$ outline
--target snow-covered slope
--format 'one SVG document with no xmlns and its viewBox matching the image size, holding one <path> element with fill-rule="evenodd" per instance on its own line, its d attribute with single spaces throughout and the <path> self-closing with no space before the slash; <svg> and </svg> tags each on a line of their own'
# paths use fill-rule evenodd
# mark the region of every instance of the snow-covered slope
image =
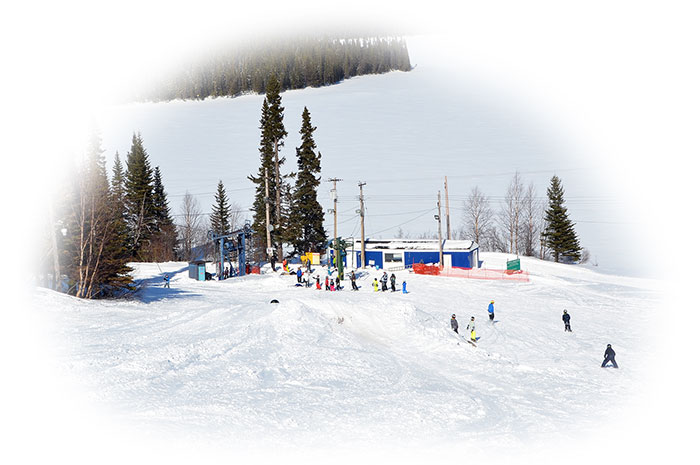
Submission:
<svg viewBox="0 0 700 465">
<path fill-rule="evenodd" d="M 41 289 L 36 291 L 35 309 L 48 319 L 58 370 L 81 385 L 92 403 L 108 409 L 104 416 L 134 432 L 168 440 L 182 438 L 263 454 L 267 445 L 314 450 L 394 447 L 403 451 L 445 451 L 456 444 L 487 456 L 495 450 L 517 453 L 532 445 L 584 436 L 609 422 L 623 417 L 630 401 L 646 381 L 645 368 L 652 347 L 648 344 L 649 324 L 660 295 L 655 281 L 603 275 L 587 269 L 522 258 L 523 268 L 531 272 L 528 284 L 415 275 L 406 271 L 396 272 L 398 284 L 406 279 L 409 294 L 372 292 L 370 282 L 382 272 L 370 270 L 359 278 L 360 291 L 331 292 L 295 287 L 296 277 L 278 274 L 256 275 L 219 282 L 198 282 L 187 278 L 186 263 L 136 264 L 135 275 L 143 280 L 144 288 L 130 301 L 83 301 Z M 478 345 L 475 349 L 450 330 L 449 318 L 455 312 L 463 333 L 470 316 L 476 316 Z M 620 370 L 599 368 L 608 342 L 616 349 Z M 563 332 L 562 309 L 571 313 L 573 333 Z M 491 299 L 495 300 L 496 322 L 489 323 L 486 308 Z M 162 288 L 163 272 L 175 272 L 170 289 Z M 487 262 L 498 263 L 505 255 L 483 254 Z"/>
</svg>

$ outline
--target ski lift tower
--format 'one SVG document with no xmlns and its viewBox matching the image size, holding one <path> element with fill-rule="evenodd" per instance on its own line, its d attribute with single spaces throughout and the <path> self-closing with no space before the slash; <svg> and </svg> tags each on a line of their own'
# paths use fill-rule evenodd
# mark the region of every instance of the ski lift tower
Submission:
<svg viewBox="0 0 700 465">
<path fill-rule="evenodd" d="M 239 266 L 238 272 L 236 276 L 244 276 L 246 273 L 246 239 L 251 239 L 253 231 L 249 222 L 246 222 L 243 228 L 233 232 L 219 235 L 210 230 L 208 233 L 208 238 L 213 241 L 219 241 L 219 245 L 220 259 L 218 263 L 218 279 L 221 280 L 223 275 L 224 261 L 228 261 L 232 270 L 231 255 L 235 252 L 238 258 Z"/>
</svg>

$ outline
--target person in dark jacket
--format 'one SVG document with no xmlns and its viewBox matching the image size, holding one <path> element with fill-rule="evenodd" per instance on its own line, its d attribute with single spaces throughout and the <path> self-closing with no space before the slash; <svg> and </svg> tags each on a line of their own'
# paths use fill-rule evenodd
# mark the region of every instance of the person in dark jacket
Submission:
<svg viewBox="0 0 700 465">
<path fill-rule="evenodd" d="M 451 318 L 451 326 L 454 331 L 454 332 L 458 333 L 458 323 L 456 319 L 456 315 L 454 313 Z"/>
<path fill-rule="evenodd" d="M 385 271 L 380 279 L 382 293 L 388 289 L 387 284 L 388 277 L 386 272 Z"/>
<path fill-rule="evenodd" d="M 335 283 L 335 289 L 339 291 L 340 290 L 341 290 L 340 280 L 339 276 L 336 276 Z"/>
<path fill-rule="evenodd" d="M 396 292 L 396 277 L 394 273 L 392 273 L 392 274 L 390 277 L 391 290 L 392 292 Z"/>
<path fill-rule="evenodd" d="M 565 327 L 565 332 L 572 332 L 570 325 L 570 316 L 567 312 L 567 310 L 563 310 L 563 314 L 562 319 L 564 321 Z"/>
<path fill-rule="evenodd" d="M 356 276 L 353 270 L 352 269 L 350 277 L 353 291 L 354 290 L 359 290 L 356 284 Z"/>
<path fill-rule="evenodd" d="M 611 344 L 608 344 L 604 356 L 605 357 L 601 367 L 605 367 L 609 361 L 610 362 L 611 362 L 614 368 L 618 368 L 618 366 L 615 360 L 615 351 L 612 349 Z"/>
</svg>

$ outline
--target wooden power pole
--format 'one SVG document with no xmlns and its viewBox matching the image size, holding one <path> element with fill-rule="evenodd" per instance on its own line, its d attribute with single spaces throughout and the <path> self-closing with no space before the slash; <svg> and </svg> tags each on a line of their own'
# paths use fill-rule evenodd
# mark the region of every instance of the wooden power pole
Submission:
<svg viewBox="0 0 700 465">
<path fill-rule="evenodd" d="M 332 196 L 333 202 L 334 226 L 334 235 L 333 248 L 335 252 L 335 256 L 336 264 L 337 266 L 338 261 L 341 257 L 339 255 L 338 239 L 337 220 L 337 203 L 338 199 L 337 190 L 337 182 L 343 180 L 338 178 L 332 178 L 327 181 L 333 182 Z"/>
<path fill-rule="evenodd" d="M 441 214 L 441 210 L 440 191 L 438 191 L 438 199 L 437 203 L 438 213 L 434 218 L 438 221 L 439 243 L 439 264 L 442 269 L 443 265 L 443 250 L 442 239 Z"/>
<path fill-rule="evenodd" d="M 451 240 L 450 214 L 449 209 L 448 186 L 447 180 L 447 176 L 445 176 L 445 194 L 446 220 L 447 236 L 447 240 Z"/>
<path fill-rule="evenodd" d="M 272 252 L 271 238 L 270 215 L 270 201 L 269 197 L 268 174 L 267 167 L 265 170 L 265 198 L 266 220 L 266 249 L 268 260 L 271 260 Z"/>
<path fill-rule="evenodd" d="M 364 207 L 363 186 L 367 184 L 360 181 L 358 184 L 360 189 L 360 194 L 359 198 L 360 202 L 360 209 L 359 211 L 361 223 L 361 267 L 364 269 L 366 265 L 365 260 L 365 240 L 364 217 Z"/>
</svg>

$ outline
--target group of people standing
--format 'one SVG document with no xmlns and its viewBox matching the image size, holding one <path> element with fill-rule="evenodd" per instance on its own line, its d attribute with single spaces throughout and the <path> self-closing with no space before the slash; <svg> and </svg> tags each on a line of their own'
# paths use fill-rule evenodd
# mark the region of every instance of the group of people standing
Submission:
<svg viewBox="0 0 700 465">
<path fill-rule="evenodd" d="M 324 289 L 330 291 L 337 291 L 342 290 L 340 276 L 332 277 L 333 270 L 329 269 L 328 276 L 325 277 L 325 285 L 321 284 L 320 276 L 315 276 L 315 285 L 317 290 Z M 379 287 L 379 283 L 381 283 L 381 290 L 386 291 L 389 289 L 387 283 L 390 283 L 391 291 L 396 292 L 396 276 L 392 273 L 389 278 L 385 272 L 378 282 L 376 277 L 373 283 L 374 291 L 378 293 Z M 300 266 L 295 273 L 297 278 L 297 285 L 307 287 L 311 287 L 311 271 L 310 266 L 305 273 Z M 360 289 L 357 284 L 357 277 L 354 270 L 351 270 L 349 277 L 351 282 L 352 290 L 356 291 Z M 407 293 L 406 281 L 403 281 L 402 288 L 403 293 Z M 307 275 L 306 279 L 303 275 Z"/>
<path fill-rule="evenodd" d="M 389 278 L 385 271 L 379 281 L 375 278 L 373 283 L 372 283 L 374 291 L 377 292 L 379 291 L 379 286 L 381 283 L 381 291 L 384 292 L 388 290 L 387 282 L 390 282 L 391 290 L 392 292 L 396 292 L 396 277 L 393 272 Z M 406 287 L 406 283 L 407 282 L 403 281 L 402 286 L 402 292 L 407 293 Z"/>
</svg>

